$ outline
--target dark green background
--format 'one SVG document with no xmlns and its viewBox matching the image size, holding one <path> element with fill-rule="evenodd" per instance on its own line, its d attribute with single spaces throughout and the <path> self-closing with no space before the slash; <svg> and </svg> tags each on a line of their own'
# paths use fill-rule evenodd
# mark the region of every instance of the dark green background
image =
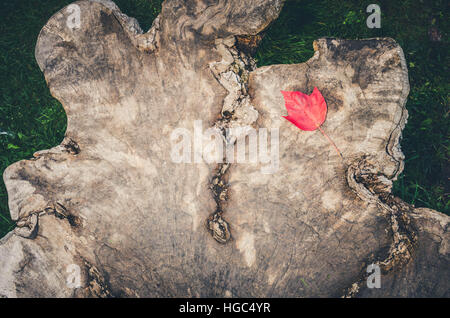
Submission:
<svg viewBox="0 0 450 318">
<path fill-rule="evenodd" d="M 354 39 L 358 38 L 387 36 L 395 39 L 403 48 L 408 65 L 411 90 L 407 104 L 409 116 L 401 144 L 406 157 L 406 168 L 394 186 L 394 193 L 413 205 L 432 208 L 449 214 L 450 171 L 449 162 L 449 127 L 448 34 L 448 1 L 373 1 L 288 0 L 278 20 L 270 26 L 255 56 L 259 66 L 280 63 L 302 63 L 313 55 L 312 40 L 325 36 Z M 39 32 L 51 15 L 72 1 L 48 0 L 42 1 L 24 0 L 2 1 L 0 11 L 0 130 L 9 133 L 0 135 L 0 173 L 13 162 L 32 157 L 33 152 L 58 145 L 63 139 L 66 126 L 66 115 L 60 103 L 51 96 L 34 58 L 34 47 Z M 142 0 L 121 0 L 116 2 L 123 12 L 138 19 L 143 29 L 147 31 L 160 9 L 160 1 Z M 13 228 L 14 224 L 9 217 L 6 192 L 3 182 L 0 182 L 0 237 Z M 380 4 L 382 16 L 380 29 L 369 29 L 366 25 L 366 6 L 371 3 Z M 434 42 L 429 39 L 428 33 L 430 28 L 435 28 L 443 34 L 441 41 Z"/>
</svg>

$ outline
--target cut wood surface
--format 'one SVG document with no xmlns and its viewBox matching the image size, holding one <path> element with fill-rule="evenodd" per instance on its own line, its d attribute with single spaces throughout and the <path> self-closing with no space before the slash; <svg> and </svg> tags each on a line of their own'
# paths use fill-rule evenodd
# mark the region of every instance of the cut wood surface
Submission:
<svg viewBox="0 0 450 318">
<path fill-rule="evenodd" d="M 74 29 L 66 20 L 74 12 L 65 7 L 50 18 L 38 37 L 35 55 L 53 96 L 61 102 L 69 120 L 62 145 L 35 153 L 34 158 L 9 165 L 4 174 L 12 220 L 17 221 L 17 228 L 0 240 L 0 297 L 299 297 L 450 296 L 450 283 L 448 216 L 430 209 L 416 208 L 391 195 L 392 183 L 403 170 L 404 158 L 400 146 L 401 134 L 407 119 L 405 104 L 409 89 L 407 69 L 401 47 L 390 38 L 351 40 L 324 38 L 314 41 L 315 54 L 307 63 L 258 67 L 249 55 L 256 37 L 277 17 L 282 7 L 282 0 L 219 1 L 165 1 L 149 32 L 144 33 L 135 19 L 126 16 L 109 0 L 75 1 L 80 11 L 80 25 Z M 215 163 L 203 159 L 176 163 L 172 154 L 174 129 L 193 132 L 196 121 L 201 121 L 203 130 L 211 128 L 223 135 L 231 128 L 250 127 L 258 131 L 265 127 L 273 157 L 270 162 L 240 163 Z M 287 115 L 281 90 L 311 93 L 315 86 L 321 91 L 329 107 L 323 127 L 342 153 L 342 159 L 319 131 L 301 131 L 282 117 Z M 381 288 L 367 288 L 367 268 L 372 263 L 381 268 Z M 223 139 L 228 150 L 247 132 L 237 130 Z M 68 281 L 74 265 L 80 269 L 80 286 L 74 288 Z M 202 155 L 193 144 L 192 158 Z M 279 143 L 270 143 L 278 131 Z"/>
</svg>

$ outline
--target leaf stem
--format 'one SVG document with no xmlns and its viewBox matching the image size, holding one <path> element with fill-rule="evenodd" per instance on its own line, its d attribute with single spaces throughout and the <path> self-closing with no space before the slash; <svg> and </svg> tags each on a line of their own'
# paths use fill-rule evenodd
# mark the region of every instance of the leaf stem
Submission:
<svg viewBox="0 0 450 318">
<path fill-rule="evenodd" d="M 328 140 L 333 146 L 336 150 L 338 154 L 344 162 L 344 159 L 340 151 L 337 147 L 335 143 L 332 140 L 323 130 L 319 125 L 318 128 L 320 131 Z"/>
</svg>

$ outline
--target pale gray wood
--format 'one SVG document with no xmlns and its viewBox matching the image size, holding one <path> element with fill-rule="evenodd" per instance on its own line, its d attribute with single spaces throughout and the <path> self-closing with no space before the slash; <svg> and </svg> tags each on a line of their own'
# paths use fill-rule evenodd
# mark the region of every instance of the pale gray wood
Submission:
<svg viewBox="0 0 450 318">
<path fill-rule="evenodd" d="M 65 138 L 60 146 L 36 153 L 33 159 L 20 161 L 8 167 L 4 174 L 12 217 L 19 226 L 0 241 L 0 295 L 8 297 L 45 296 L 71 297 L 150 296 L 225 297 L 390 296 L 448 296 L 449 268 L 448 216 L 426 209 L 415 209 L 390 194 L 392 183 L 403 169 L 404 158 L 399 141 L 407 116 L 405 104 L 409 89 L 406 65 L 402 50 L 393 39 L 342 40 L 321 38 L 315 42 L 315 55 L 307 63 L 256 68 L 253 61 L 236 47 L 236 36 L 256 35 L 278 16 L 282 5 L 281 0 L 223 1 L 165 1 L 161 12 L 149 32 L 143 33 L 135 20 L 126 16 L 109 0 L 75 2 L 81 8 L 81 28 L 73 30 L 67 27 L 67 8 L 51 17 L 40 33 L 36 47 L 36 58 L 53 96 L 62 103 L 69 119 Z M 170 158 L 170 135 L 175 128 L 193 129 L 194 120 L 202 120 L 205 127 L 227 128 L 248 125 L 258 128 L 280 128 L 279 171 L 263 175 L 260 164 L 176 164 Z M 280 90 L 299 90 L 309 94 L 316 85 L 328 103 L 328 113 L 323 128 L 339 147 L 344 157 L 343 162 L 320 132 L 302 132 L 280 116 L 287 115 Z M 366 266 L 376 262 L 382 269 L 382 289 L 365 289 Z M 81 267 L 82 286 L 75 290 L 66 284 L 67 268 L 71 263 Z"/>
</svg>

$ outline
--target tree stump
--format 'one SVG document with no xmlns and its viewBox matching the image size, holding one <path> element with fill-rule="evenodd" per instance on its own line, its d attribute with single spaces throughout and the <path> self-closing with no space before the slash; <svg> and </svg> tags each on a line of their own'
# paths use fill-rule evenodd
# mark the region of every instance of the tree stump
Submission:
<svg viewBox="0 0 450 318">
<path fill-rule="evenodd" d="M 433 210 L 412 207 L 391 194 L 392 181 L 402 172 L 404 159 L 399 142 L 407 117 L 405 104 L 409 89 L 407 70 L 402 50 L 394 40 L 386 38 L 351 40 L 322 38 L 314 42 L 315 55 L 306 63 L 257 67 L 249 55 L 261 31 L 277 17 L 282 7 L 282 0 L 220 1 L 215 2 L 167 0 L 150 30 L 144 34 L 135 19 L 127 17 L 109 0 L 79 1 L 53 15 L 39 34 L 35 55 L 53 96 L 62 103 L 69 119 L 66 135 L 60 146 L 35 153 L 33 158 L 8 166 L 4 174 L 12 220 L 17 221 L 17 228 L 0 241 L 0 297 L 230 297 L 449 296 L 449 217 Z M 193 141 L 189 159 L 178 163 L 173 157 L 173 131 L 192 132 L 200 119 L 203 128 L 221 134 L 226 149 L 233 149 L 237 141 L 249 139 L 248 131 L 231 130 L 238 127 L 265 128 L 271 137 L 278 135 L 279 142 L 270 144 L 271 153 L 278 154 L 266 162 L 236 163 L 207 161 Z M 281 117 L 286 114 L 281 89 L 311 93 L 315 86 L 321 91 L 329 107 L 324 127 L 344 155 L 343 161 L 320 133 L 301 131 Z M 381 288 L 367 288 L 368 265 L 375 264 L 381 269 Z M 67 22 L 75 5 L 80 11 L 79 26 Z M 69 278 L 79 268 L 80 282 L 74 287 Z"/>
</svg>

